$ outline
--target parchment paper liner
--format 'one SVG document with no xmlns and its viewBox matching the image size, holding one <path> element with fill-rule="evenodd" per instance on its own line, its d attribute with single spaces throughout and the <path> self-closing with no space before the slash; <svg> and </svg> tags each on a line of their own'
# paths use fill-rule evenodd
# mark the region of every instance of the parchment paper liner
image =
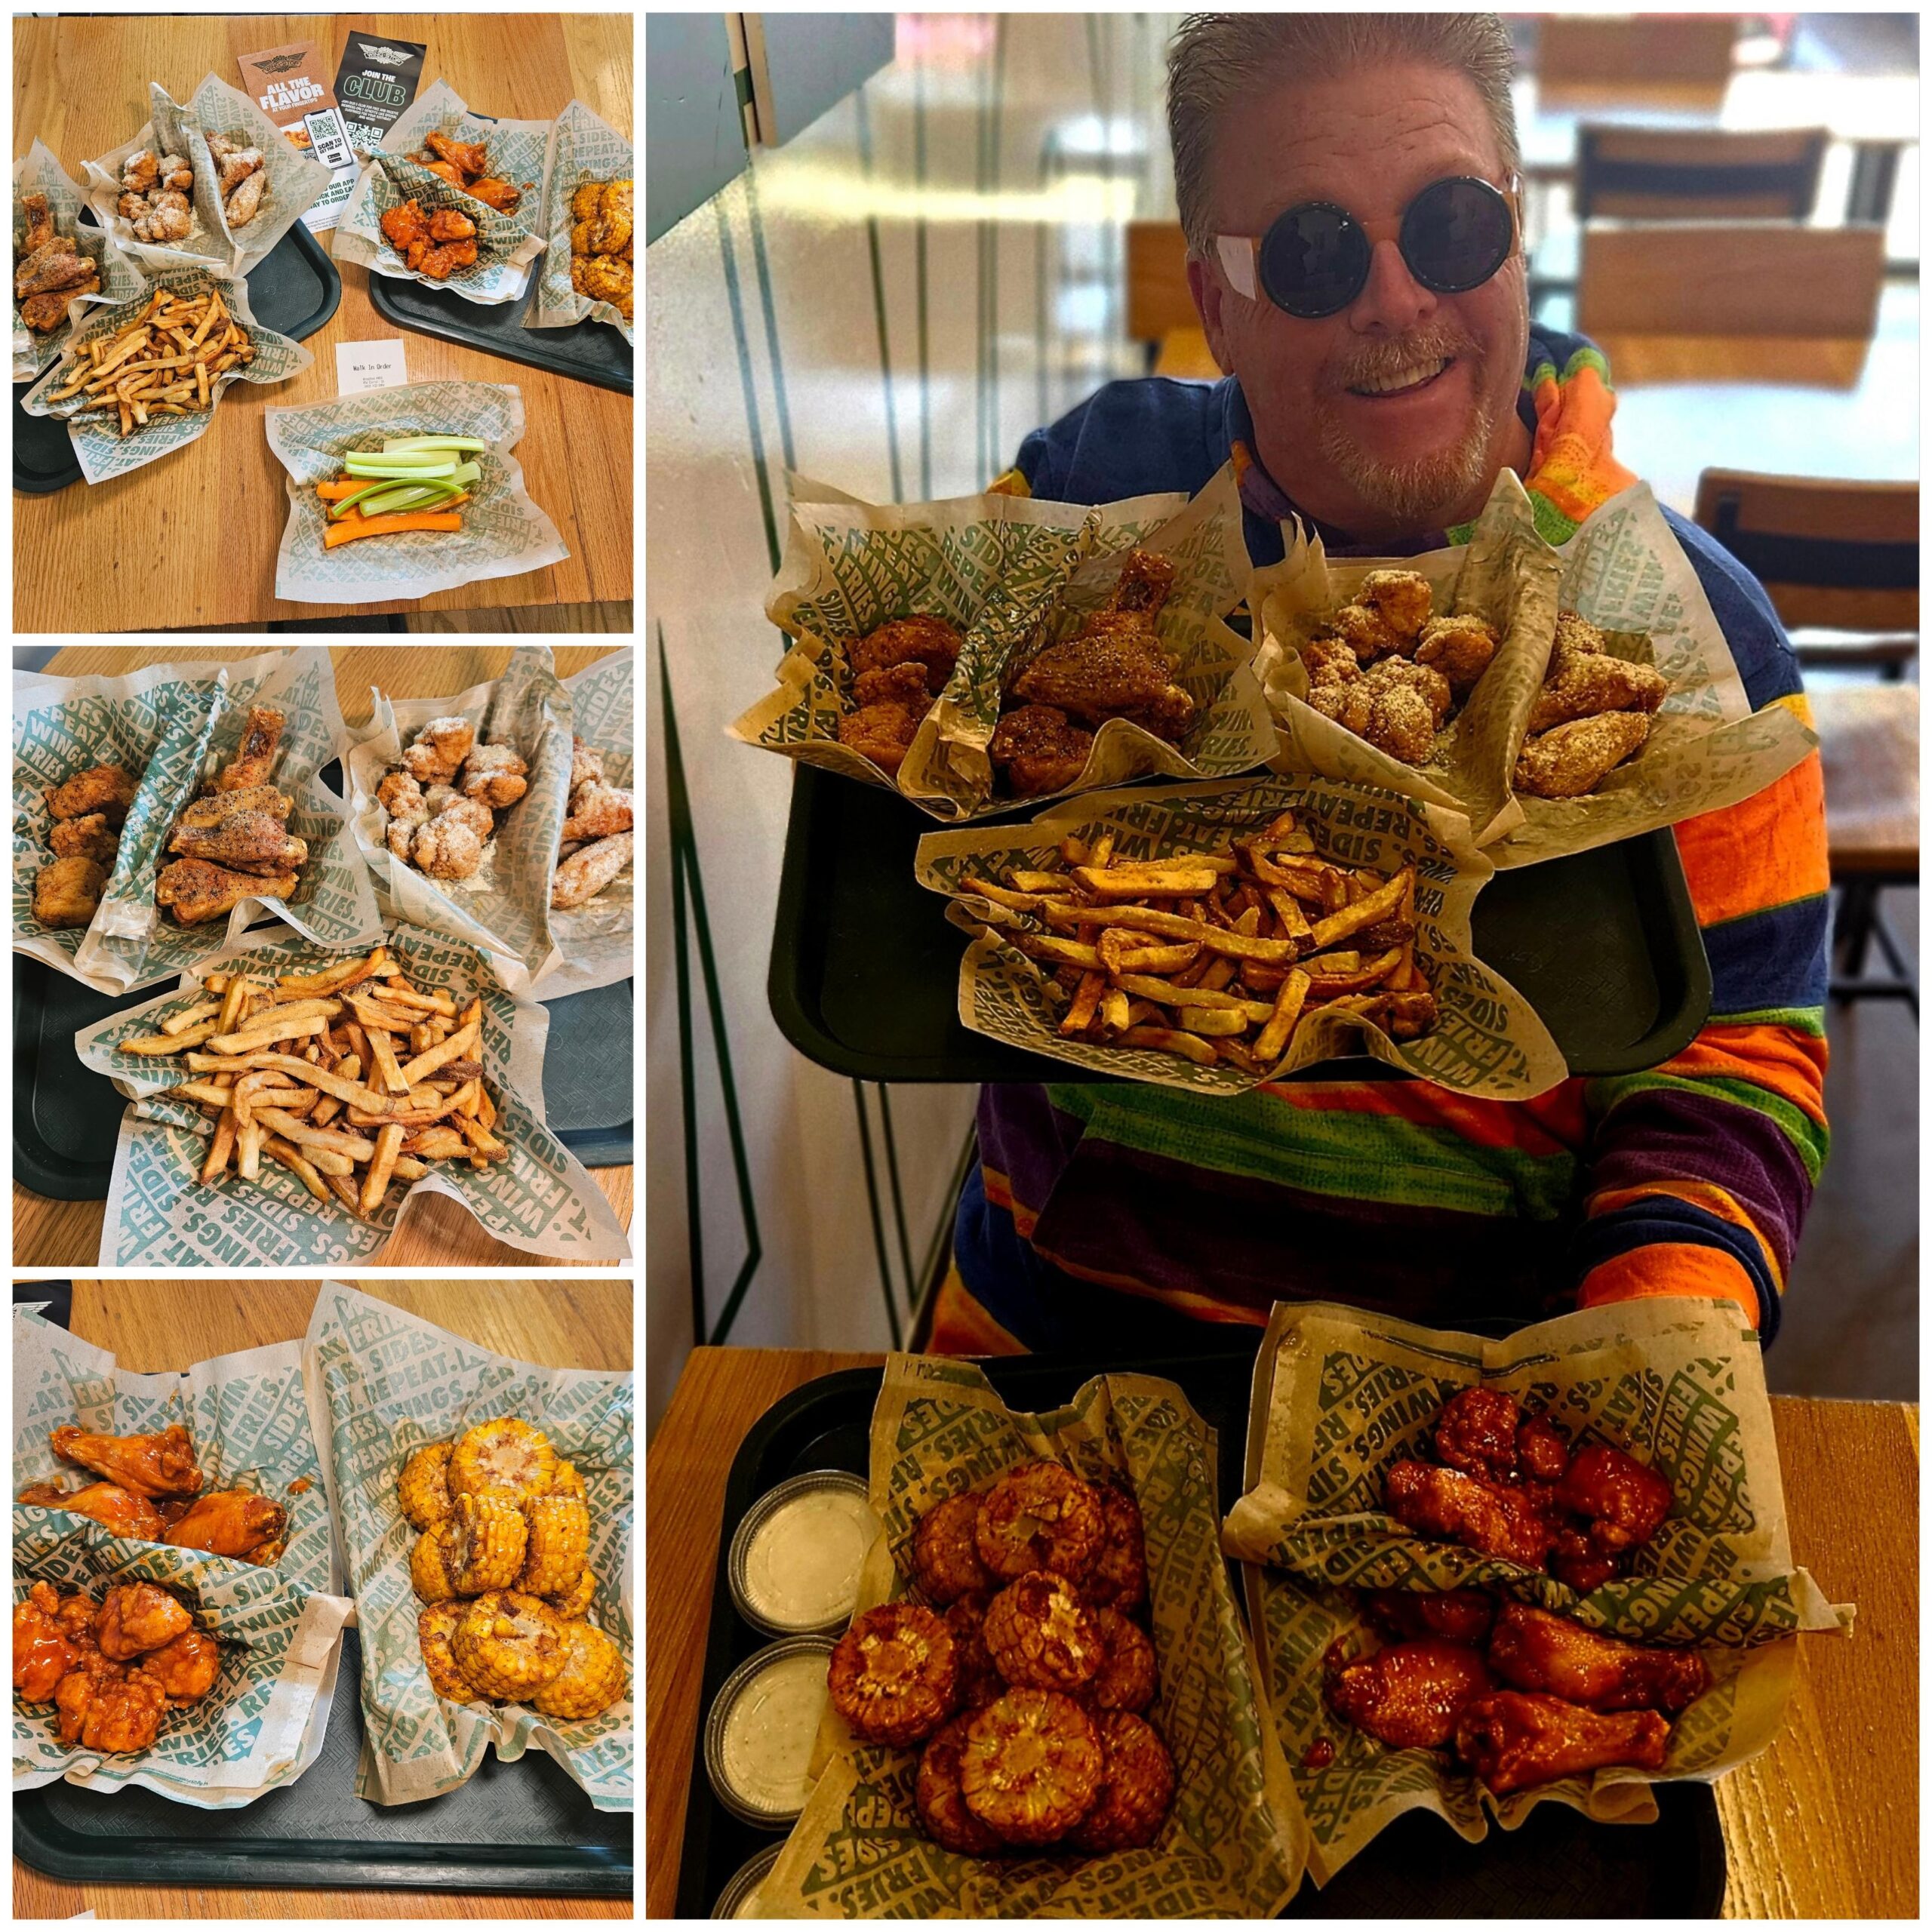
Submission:
<svg viewBox="0 0 1932 1932">
<path fill-rule="evenodd" d="M 142 293 L 144 285 L 139 272 L 102 228 L 80 224 L 77 218 L 88 198 L 43 143 L 36 137 L 27 154 L 14 162 L 13 182 L 13 232 L 18 264 L 18 243 L 27 226 L 21 204 L 26 194 L 44 192 L 57 234 L 72 237 L 77 252 L 97 264 L 102 287 L 97 292 L 72 294 L 66 304 L 69 316 L 54 330 L 40 334 L 26 328 L 18 297 L 14 300 L 13 334 L 14 380 L 32 382 L 62 354 L 72 332 L 74 304 L 79 302 L 83 318 L 90 306 L 123 301 Z"/>
<path fill-rule="evenodd" d="M 905 1592 L 894 1553 L 905 1556 L 918 1514 L 946 1496 L 981 1484 L 1017 1463 L 1049 1457 L 1091 1478 L 1115 1473 L 1128 1480 L 1145 1517 L 1151 1608 L 1161 1685 L 1149 1715 L 1176 1760 L 1175 1806 L 1155 1846 L 1105 1857 L 1025 1857 L 980 1860 L 953 1855 L 924 1837 L 911 1801 L 918 1752 L 859 1745 L 829 1704 L 814 1764 L 819 1780 L 776 1865 L 758 1889 L 760 1912 L 768 1917 L 1272 1916 L 1294 1895 L 1303 1868 L 1301 1829 L 1286 1796 L 1286 1772 L 1254 1696 L 1247 1647 L 1214 1535 L 1216 1437 L 1171 1382 L 1131 1374 L 1096 1377 L 1063 1407 L 1032 1416 L 1008 1412 L 976 1367 L 943 1358 L 890 1356 L 871 1431 L 870 1502 L 885 1527 L 861 1574 L 858 1611 Z"/>
<path fill-rule="evenodd" d="M 1472 954 L 1469 910 L 1493 869 L 1469 841 L 1467 821 L 1454 813 L 1375 789 L 1314 778 L 1268 777 L 1100 793 L 1071 799 L 1026 824 L 922 835 L 915 860 L 920 884 L 952 897 L 947 917 L 976 937 L 961 963 L 958 1013 L 969 1030 L 1076 1065 L 1205 1095 L 1240 1094 L 1261 1084 L 1224 1060 L 1206 1067 L 1157 1050 L 1099 1045 L 1063 1038 L 1043 992 L 1048 969 L 1001 940 L 1005 931 L 1046 931 L 1037 921 L 956 889 L 962 873 L 1059 868 L 1058 842 L 1070 833 L 1088 839 L 1111 828 L 1121 860 L 1215 848 L 1293 808 L 1322 856 L 1390 873 L 1415 864 L 1417 953 L 1427 959 L 1441 1016 L 1435 1029 L 1417 1041 L 1398 1041 L 1355 1016 L 1313 1012 L 1296 1029 L 1289 1052 L 1263 1076 L 1272 1079 L 1322 1061 L 1362 1053 L 1474 1097 L 1521 1100 L 1548 1090 L 1567 1074 L 1561 1051 L 1527 1000 Z"/>
<path fill-rule="evenodd" d="M 1798 1631 L 1849 1631 L 1854 1610 L 1832 1605 L 1806 1571 L 1792 1567 L 1776 1447 L 1757 1340 L 1736 1303 L 1670 1297 L 1576 1312 L 1494 1342 L 1327 1303 L 1276 1304 L 1257 1360 L 1244 1494 L 1223 1525 L 1223 1549 L 1247 1565 L 1244 1580 L 1267 1697 L 1311 1834 L 1309 1869 L 1323 1884 L 1404 1810 L 1429 1808 L 1472 1843 L 1486 1836 L 1489 1819 L 1513 1829 L 1538 1802 L 1559 1801 L 1601 1821 L 1647 1822 L 1657 1816 L 1652 1783 L 1715 1777 L 1764 1751 L 1777 1732 L 1795 1668 Z M 1713 1687 L 1675 1721 L 1663 1772 L 1609 1768 L 1494 1799 L 1444 1752 L 1392 1750 L 1334 1716 L 1321 1701 L 1322 1654 L 1333 1639 L 1368 1628 L 1341 1587 L 1436 1589 L 1481 1584 L 1631 1641 L 1697 1645 L 1712 1667 Z M 1569 1439 L 1626 1447 L 1672 1480 L 1675 1513 L 1632 1561 L 1632 1573 L 1582 1598 L 1550 1576 L 1410 1532 L 1380 1508 L 1386 1470 L 1404 1457 L 1432 1460 L 1431 1432 L 1447 1397 L 1478 1383 L 1503 1388 L 1534 1412 L 1548 1412 Z M 1336 1746 L 1333 1764 L 1318 1770 L 1303 1764 L 1309 1746 L 1322 1737 Z"/>
</svg>

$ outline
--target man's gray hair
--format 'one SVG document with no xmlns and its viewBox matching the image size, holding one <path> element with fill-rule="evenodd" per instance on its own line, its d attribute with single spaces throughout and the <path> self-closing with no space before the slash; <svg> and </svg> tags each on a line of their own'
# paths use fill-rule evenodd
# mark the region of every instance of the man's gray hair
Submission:
<svg viewBox="0 0 1932 1932">
<path fill-rule="evenodd" d="M 1369 62 L 1404 60 L 1434 65 L 1469 78 L 1487 109 L 1506 171 L 1515 172 L 1521 162 L 1510 84 L 1515 60 L 1503 19 L 1495 14 L 1196 14 L 1184 19 L 1170 47 L 1168 63 L 1168 113 L 1180 217 L 1192 254 L 1211 258 L 1214 245 L 1209 205 L 1214 144 L 1220 122 L 1230 109 L 1273 83 L 1334 76 Z"/>
</svg>

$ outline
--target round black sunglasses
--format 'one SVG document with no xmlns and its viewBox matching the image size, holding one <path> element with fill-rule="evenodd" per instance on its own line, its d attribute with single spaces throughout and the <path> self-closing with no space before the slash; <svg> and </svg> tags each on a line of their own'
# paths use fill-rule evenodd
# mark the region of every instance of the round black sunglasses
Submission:
<svg viewBox="0 0 1932 1932">
<path fill-rule="evenodd" d="M 1297 318 L 1316 318 L 1337 313 L 1355 300 L 1367 282 L 1377 233 L 1336 204 L 1312 201 L 1284 211 L 1261 237 L 1216 235 L 1217 254 L 1235 292 L 1253 300 L 1258 288 L 1275 306 Z M 1518 234 L 1513 195 L 1480 177 L 1450 176 L 1423 187 L 1404 210 L 1396 231 L 1397 245 L 1411 274 L 1420 285 L 1438 294 L 1466 292 L 1491 278 L 1512 256 Z"/>
</svg>

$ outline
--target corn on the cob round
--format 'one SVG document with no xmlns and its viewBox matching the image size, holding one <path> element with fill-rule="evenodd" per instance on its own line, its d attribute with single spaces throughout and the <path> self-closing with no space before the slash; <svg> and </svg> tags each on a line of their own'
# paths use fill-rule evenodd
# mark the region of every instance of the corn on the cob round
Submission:
<svg viewBox="0 0 1932 1932">
<path fill-rule="evenodd" d="M 500 1417 L 472 1426 L 457 1439 L 451 1455 L 447 1475 L 448 1487 L 453 1499 L 467 1494 L 497 1496 L 518 1505 L 552 1491 L 558 1459 L 544 1432 L 516 1418 Z"/>
<path fill-rule="evenodd" d="M 469 1606 L 458 1623 L 451 1643 L 456 1663 L 467 1679 L 487 1697 L 503 1700 L 525 1700 L 552 1682 L 565 1669 L 568 1652 L 562 1626 L 549 1607 L 528 1594 L 501 1589 L 488 1592 Z"/>
<path fill-rule="evenodd" d="M 587 1500 L 587 1490 L 583 1477 L 573 1463 L 559 1459 L 557 1463 L 552 1486 L 552 1494 L 574 1496 Z"/>
<path fill-rule="evenodd" d="M 439 1697 L 460 1702 L 479 1701 L 481 1694 L 472 1685 L 455 1661 L 451 1641 L 466 1606 L 459 1602 L 447 1602 L 427 1606 L 419 1612 L 419 1643 L 423 1658 L 433 1687 Z"/>
<path fill-rule="evenodd" d="M 513 1503 L 497 1495 L 480 1496 L 466 1494 L 455 1497 L 452 1513 L 438 1528 L 442 1560 L 455 1594 L 470 1598 L 512 1586 L 521 1567 L 528 1530 L 521 1511 Z"/>
<path fill-rule="evenodd" d="M 595 1716 L 623 1698 L 627 1687 L 627 1675 L 621 1650 L 607 1635 L 589 1623 L 579 1619 L 564 1625 L 566 1660 L 561 1672 L 529 1700 L 533 1708 L 549 1716 L 579 1719 Z"/>
<path fill-rule="evenodd" d="M 410 1561 L 411 1580 L 417 1595 L 426 1604 L 433 1604 L 448 1600 L 458 1594 L 445 1567 L 438 1530 L 423 1531 L 413 1548 Z"/>
<path fill-rule="evenodd" d="M 420 1448 L 406 1460 L 398 1478 L 398 1493 L 403 1513 L 412 1526 L 422 1531 L 432 1528 L 451 1513 L 453 1503 L 446 1484 L 446 1472 L 453 1445 L 447 1441 L 427 1444 Z"/>
<path fill-rule="evenodd" d="M 576 1583 L 568 1592 L 549 1595 L 545 1598 L 565 1623 L 580 1619 L 587 1614 L 594 1599 L 597 1579 L 594 1572 L 586 1564 Z"/>
<path fill-rule="evenodd" d="M 523 1510 L 528 1529 L 522 1569 L 515 1586 L 527 1593 L 547 1597 L 568 1594 L 575 1586 L 584 1566 L 589 1544 L 589 1515 L 586 1503 L 575 1497 L 552 1495 L 531 1499 Z"/>
</svg>

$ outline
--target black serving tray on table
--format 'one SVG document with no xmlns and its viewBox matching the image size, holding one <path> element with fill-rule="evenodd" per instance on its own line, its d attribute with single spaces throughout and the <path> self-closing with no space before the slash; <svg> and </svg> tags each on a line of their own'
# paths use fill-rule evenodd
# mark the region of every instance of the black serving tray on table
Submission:
<svg viewBox="0 0 1932 1932">
<path fill-rule="evenodd" d="M 960 962 L 970 939 L 945 918 L 946 899 L 916 883 L 913 863 L 918 837 L 943 827 L 893 792 L 797 764 L 768 980 L 769 1001 L 781 1032 L 807 1057 L 837 1073 L 875 1081 L 1089 1081 L 1115 1078 L 1001 1044 L 964 1029 L 956 1016 Z M 1694 1038 L 1710 1010 L 1710 971 L 1674 839 L 1663 830 L 1535 866 L 1498 872 L 1476 897 L 1472 915 L 1475 953 L 1526 996 L 1547 1025 L 1574 1075 L 1595 1078 L 1643 1070 L 1672 1057 Z M 1291 1076 L 1331 1078 L 1340 1063 L 1367 1078 L 1409 1078 L 1365 1057 Z M 1032 815 L 1030 808 L 995 823 L 1012 823 Z"/>
<path fill-rule="evenodd" d="M 14 1796 L 14 1850 L 31 1868 L 65 1882 L 426 1890 L 593 1897 L 631 1897 L 633 1889 L 633 1814 L 600 1812 L 549 1755 L 534 1749 L 510 1764 L 488 1749 L 475 1775 L 455 1791 L 415 1804 L 383 1806 L 355 1797 L 354 1784 L 363 1741 L 358 1635 L 346 1629 L 322 1752 L 298 1780 L 235 1810 L 205 1810 L 175 1802 L 136 1785 L 103 1793 L 59 1781 Z M 36 1283 L 16 1288 L 16 1300 L 53 1300 L 57 1318 L 66 1316 L 66 1284 Z"/>
<path fill-rule="evenodd" d="M 1514 1832 L 1492 1829 L 1482 1844 L 1469 1844 L 1439 1819 L 1417 1811 L 1399 1817 L 1322 1890 L 1306 1879 L 1283 1916 L 1389 1920 L 1507 1917 L 1623 1918 L 1716 1917 L 1724 1896 L 1726 1854 L 1711 1787 L 1688 1782 L 1654 1787 L 1660 1816 L 1649 1826 L 1597 1824 L 1561 1803 L 1540 1804 Z M 870 1423 L 883 1372 L 874 1368 L 841 1371 L 809 1383 L 777 1402 L 754 1426 L 735 1457 L 725 1492 L 697 1734 L 731 1671 L 771 1641 L 738 1616 L 726 1580 L 728 1551 L 737 1524 L 758 1497 L 787 1477 L 818 1468 L 868 1474 Z M 981 1364 L 1001 1399 L 1025 1412 L 1061 1404 L 1091 1375 L 1106 1371 L 1157 1374 L 1175 1380 L 1218 1437 L 1218 1508 L 1223 1518 L 1241 1491 L 1255 1349 L 1141 1361 L 1029 1356 L 992 1359 Z M 675 1913 L 681 1918 L 705 1918 L 732 1877 L 749 1859 L 783 1838 L 740 1822 L 716 1799 L 694 1737 Z"/>
<path fill-rule="evenodd" d="M 333 317 L 341 297 L 341 280 L 335 263 L 304 223 L 299 220 L 245 278 L 252 314 L 261 325 L 299 342 L 318 331 Z M 35 494 L 52 494 L 82 478 L 83 472 L 74 452 L 66 423 L 59 418 L 29 415 L 20 405 L 34 382 L 14 384 L 14 486 L 19 491 Z M 91 211 L 83 210 L 80 218 L 94 226 Z"/>
</svg>

